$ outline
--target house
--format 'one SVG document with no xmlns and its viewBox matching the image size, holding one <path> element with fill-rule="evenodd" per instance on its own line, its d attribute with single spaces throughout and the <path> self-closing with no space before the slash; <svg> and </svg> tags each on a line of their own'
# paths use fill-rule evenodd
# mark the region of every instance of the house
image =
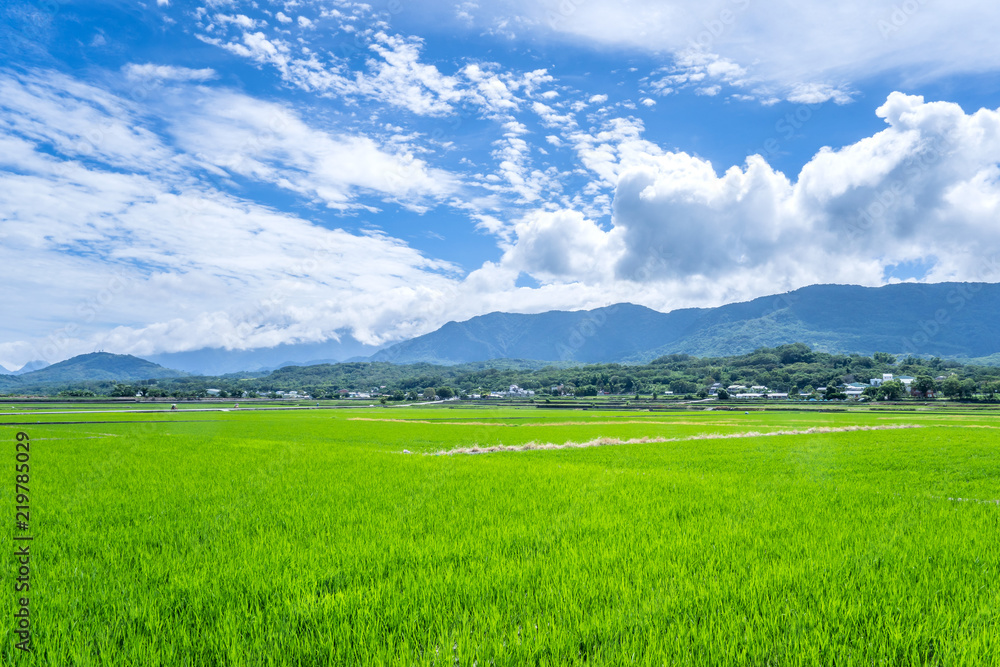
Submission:
<svg viewBox="0 0 1000 667">
<path fill-rule="evenodd" d="M 532 396 L 536 393 L 531 390 L 526 390 L 515 384 L 510 386 L 507 395 L 512 396 Z"/>
<path fill-rule="evenodd" d="M 897 380 L 903 384 L 906 389 L 909 389 L 912 384 L 915 380 L 915 378 L 911 376 L 900 376 Z"/>
<path fill-rule="evenodd" d="M 850 383 L 845 385 L 844 392 L 848 397 L 860 397 L 863 393 L 865 389 L 869 386 L 861 383 Z"/>
<path fill-rule="evenodd" d="M 220 389 L 214 388 L 208 388 L 210 389 L 206 389 L 206 393 L 210 395 L 210 396 L 217 397 L 220 395 L 221 391 Z"/>
</svg>

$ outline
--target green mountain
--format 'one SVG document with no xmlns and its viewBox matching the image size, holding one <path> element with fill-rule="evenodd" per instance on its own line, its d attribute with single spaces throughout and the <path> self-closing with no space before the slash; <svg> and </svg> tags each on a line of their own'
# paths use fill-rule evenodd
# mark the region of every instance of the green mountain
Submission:
<svg viewBox="0 0 1000 667">
<path fill-rule="evenodd" d="M 19 376 L 0 376 L 0 391 L 19 391 L 56 385 L 69 385 L 84 382 L 130 382 L 151 379 L 183 377 L 185 373 L 169 369 L 154 363 L 129 355 L 121 355 L 100 352 L 81 355 Z"/>
<path fill-rule="evenodd" d="M 876 351 L 955 358 L 981 358 L 1000 353 L 1000 285 L 991 283 L 904 283 L 875 288 L 844 285 L 815 285 L 784 294 L 708 309 L 684 309 L 663 313 L 627 303 L 589 311 L 554 311 L 532 315 L 493 313 L 458 323 L 452 321 L 434 332 L 392 346 L 371 356 L 373 362 L 454 364 L 500 358 L 514 358 L 586 363 L 645 362 L 666 354 L 683 353 L 699 356 L 726 356 L 743 354 L 762 348 L 802 341 L 818 352 L 871 354 Z"/>
</svg>

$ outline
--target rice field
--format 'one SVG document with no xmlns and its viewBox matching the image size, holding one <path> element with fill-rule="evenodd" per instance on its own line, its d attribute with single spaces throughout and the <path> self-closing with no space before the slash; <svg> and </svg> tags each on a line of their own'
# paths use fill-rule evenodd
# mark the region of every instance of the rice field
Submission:
<svg viewBox="0 0 1000 667">
<path fill-rule="evenodd" d="M 0 664 L 44 665 L 1000 665 L 1000 419 L 991 411 L 932 410 L 619 412 L 583 410 L 404 408 L 142 412 L 75 406 L 25 412 L 7 408 L 0 416 L 0 436 L 8 443 L 4 541 L 15 552 L 15 433 L 30 436 L 30 618 L 33 653 L 15 649 L 18 563 L 6 558 Z"/>
</svg>

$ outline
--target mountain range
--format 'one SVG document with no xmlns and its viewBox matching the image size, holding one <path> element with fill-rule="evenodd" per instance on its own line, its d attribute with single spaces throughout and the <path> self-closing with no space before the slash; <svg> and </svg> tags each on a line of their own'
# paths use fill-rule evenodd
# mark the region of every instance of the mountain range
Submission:
<svg viewBox="0 0 1000 667">
<path fill-rule="evenodd" d="M 712 308 L 680 309 L 665 313 L 627 302 L 587 311 L 553 311 L 536 314 L 489 313 L 463 322 L 449 322 L 436 331 L 378 350 L 349 338 L 319 344 L 285 345 L 262 350 L 230 351 L 209 349 L 157 355 L 148 360 L 106 353 L 85 354 L 38 370 L 29 370 L 45 362 L 33 362 L 13 375 L 0 373 L 0 391 L 13 391 L 85 381 L 132 381 L 198 374 L 212 376 L 237 371 L 261 372 L 290 365 L 302 366 L 343 361 L 383 361 L 399 364 L 425 363 L 447 365 L 505 360 L 567 364 L 588 363 L 644 363 L 673 352 L 715 357 L 744 354 L 760 348 L 800 342 L 819 352 L 871 354 L 878 351 L 900 355 L 933 356 L 1000 365 L 1000 283 L 903 283 L 874 288 L 844 285 L 815 285 L 783 294 Z"/>
<path fill-rule="evenodd" d="M 10 375 L 0 376 L 0 390 L 5 392 L 24 391 L 55 385 L 70 385 L 81 382 L 100 381 L 131 382 L 140 380 L 183 377 L 186 373 L 170 369 L 130 355 L 120 355 L 103 352 L 99 352 L 76 356 L 67 360 L 16 376 Z"/>
<path fill-rule="evenodd" d="M 685 353 L 697 356 L 727 356 L 799 341 L 821 352 L 871 354 L 876 351 L 970 359 L 1000 354 L 1000 285 L 989 283 L 903 283 L 874 288 L 845 285 L 815 285 L 787 293 L 719 307 L 682 309 L 664 313 L 632 304 L 619 304 L 588 311 L 554 311 L 532 315 L 492 313 L 461 322 L 449 322 L 434 332 L 390 346 L 372 355 L 370 360 L 406 363 L 454 364 L 500 358 L 512 358 L 591 363 L 608 362 L 641 363 L 669 353 Z"/>
<path fill-rule="evenodd" d="M 21 375 L 45 368 L 50 365 L 47 362 L 39 360 L 34 360 L 25 364 L 17 370 L 10 370 L 0 364 L 0 375 L 11 375 L 16 376 Z"/>
<path fill-rule="evenodd" d="M 244 350 L 228 350 L 220 348 L 204 348 L 191 351 L 147 355 L 148 360 L 166 367 L 202 375 L 220 375 L 241 371 L 264 372 L 291 365 L 303 366 L 352 360 L 363 360 L 383 347 L 363 344 L 347 334 L 341 334 L 339 340 L 331 340 L 320 343 L 284 344 L 273 347 Z"/>
</svg>

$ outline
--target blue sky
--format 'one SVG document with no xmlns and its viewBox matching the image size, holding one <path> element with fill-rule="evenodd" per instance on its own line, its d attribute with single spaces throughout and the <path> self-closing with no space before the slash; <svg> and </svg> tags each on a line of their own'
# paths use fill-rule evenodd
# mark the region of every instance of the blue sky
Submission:
<svg viewBox="0 0 1000 667">
<path fill-rule="evenodd" d="M 498 310 L 517 312 L 590 308 L 628 300 L 661 310 L 720 304 L 827 282 L 878 285 L 900 280 L 995 280 L 1000 200 L 1000 48 L 994 40 L 1000 17 L 986 2 L 844 2 L 832 7 L 726 0 L 689 3 L 654 1 L 355 2 L 324 0 L 88 2 L 11 0 L 0 11 L 0 262 L 8 288 L 0 299 L 0 364 L 12 369 L 36 358 L 52 362 L 97 349 L 142 355 L 217 347 L 244 349 L 352 338 L 374 346 L 425 333 L 447 322 Z"/>
</svg>

